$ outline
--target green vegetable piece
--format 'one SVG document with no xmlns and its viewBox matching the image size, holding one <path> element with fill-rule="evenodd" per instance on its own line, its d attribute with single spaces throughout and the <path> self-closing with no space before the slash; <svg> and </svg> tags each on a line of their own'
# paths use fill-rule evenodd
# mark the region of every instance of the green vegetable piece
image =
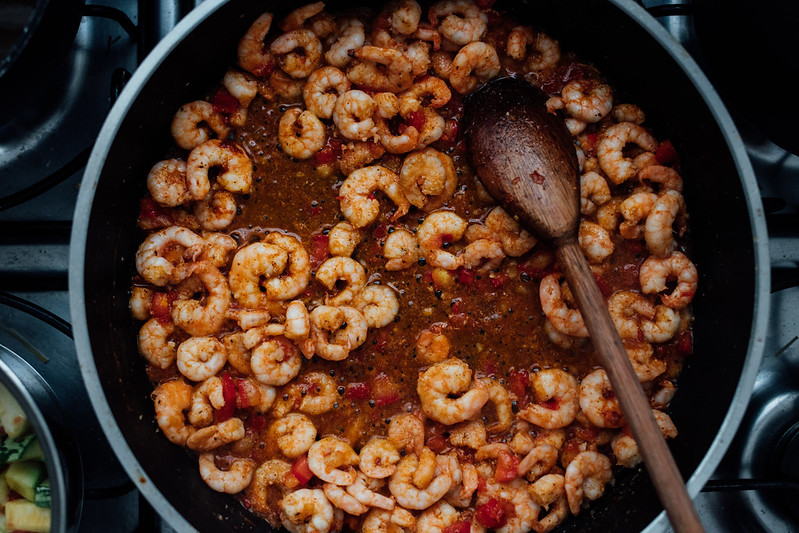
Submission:
<svg viewBox="0 0 799 533">
<path fill-rule="evenodd" d="M 35 492 L 34 502 L 37 507 L 51 508 L 51 491 L 49 479 L 46 479 L 39 483 L 36 488 Z"/>
<path fill-rule="evenodd" d="M 44 465 L 39 461 L 18 461 L 10 464 L 6 473 L 6 480 L 10 488 L 18 493 L 26 499 L 33 503 L 35 496 L 35 488 L 39 483 L 45 471 Z M 25 528 L 16 528 L 20 530 Z"/>
</svg>

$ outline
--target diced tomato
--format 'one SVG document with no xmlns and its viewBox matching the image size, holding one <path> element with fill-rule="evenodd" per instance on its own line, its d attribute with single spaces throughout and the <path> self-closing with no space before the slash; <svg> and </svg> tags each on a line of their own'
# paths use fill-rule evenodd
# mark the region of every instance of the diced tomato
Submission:
<svg viewBox="0 0 799 533">
<path fill-rule="evenodd" d="M 424 126 L 426 122 L 426 118 L 423 111 L 419 110 L 409 113 L 405 120 L 405 124 L 410 127 L 414 127 L 417 131 L 421 131 Z"/>
<path fill-rule="evenodd" d="M 150 227 L 154 227 L 171 225 L 173 221 L 173 217 L 171 211 L 167 208 L 162 206 L 150 197 L 142 198 L 140 205 L 140 210 L 138 218 L 139 223 Z"/>
<path fill-rule="evenodd" d="M 479 493 L 485 491 L 486 487 L 486 481 L 484 477 L 478 476 L 478 480 L 477 487 L 476 491 Z"/>
<path fill-rule="evenodd" d="M 234 416 L 236 405 L 236 386 L 233 380 L 228 373 L 223 373 L 221 377 L 222 385 L 222 390 L 224 402 L 223 406 L 215 411 L 214 415 L 215 423 L 220 423 L 229 419 Z"/>
<path fill-rule="evenodd" d="M 329 255 L 329 236 L 320 233 L 318 233 L 311 236 L 311 251 L 309 255 L 312 270 L 313 270 L 319 267 Z"/>
<path fill-rule="evenodd" d="M 224 87 L 220 87 L 215 94 L 212 101 L 212 105 L 215 112 L 226 114 L 232 114 L 237 111 L 239 104 L 236 98 L 227 91 Z"/>
<path fill-rule="evenodd" d="M 500 272 L 501 273 L 495 273 L 488 276 L 489 281 L 491 285 L 494 289 L 498 289 L 502 287 L 509 281 L 509 277 L 505 274 Z"/>
<path fill-rule="evenodd" d="M 150 306 L 150 312 L 153 317 L 163 324 L 169 323 L 171 320 L 171 311 L 170 302 L 167 293 L 157 292 L 152 295 Z"/>
<path fill-rule="evenodd" d="M 488 528 L 498 528 L 502 527 L 507 523 L 508 517 L 508 508 L 499 500 L 495 498 L 491 498 L 488 502 L 477 507 L 474 515 L 479 523 Z"/>
<path fill-rule="evenodd" d="M 456 313 L 449 316 L 449 322 L 452 327 L 457 328 L 461 328 L 467 325 L 469 321 L 469 316 L 465 313 Z"/>
<path fill-rule="evenodd" d="M 448 526 L 443 529 L 441 533 L 470 533 L 471 529 L 471 523 L 468 521 L 462 521 Z"/>
<path fill-rule="evenodd" d="M 486 376 L 490 376 L 492 377 L 496 375 L 497 370 L 496 363 L 493 361 L 488 361 L 483 367 L 482 371 Z"/>
<path fill-rule="evenodd" d="M 676 150 L 670 140 L 664 140 L 659 146 L 655 154 L 655 159 L 660 165 L 669 166 L 675 163 L 678 157 Z"/>
<path fill-rule="evenodd" d="M 519 463 L 519 460 L 514 453 L 504 450 L 499 452 L 497 459 L 497 463 L 495 475 L 497 482 L 509 482 L 516 478 L 518 474 L 517 471 Z"/>
<path fill-rule="evenodd" d="M 582 137 L 581 147 L 586 154 L 594 154 L 596 150 L 598 138 L 598 133 L 589 133 Z"/>
<path fill-rule="evenodd" d="M 262 415 L 257 414 L 253 414 L 248 417 L 246 424 L 248 429 L 254 433 L 259 433 L 265 428 L 266 424 L 266 417 Z"/>
<path fill-rule="evenodd" d="M 398 401 L 401 396 L 397 386 L 388 375 L 380 371 L 374 378 L 372 387 L 373 391 L 373 396 L 376 406 L 383 406 L 392 404 Z"/>
<path fill-rule="evenodd" d="M 353 383 L 349 383 L 346 388 L 345 397 L 349 399 L 360 400 L 366 399 L 372 396 L 372 389 L 367 383 L 361 382 L 355 382 Z"/>
<path fill-rule="evenodd" d="M 509 375 L 509 387 L 511 392 L 516 396 L 518 409 L 524 409 L 530 401 L 527 395 L 527 389 L 529 382 L 529 372 L 523 368 L 511 371 Z"/>
<path fill-rule="evenodd" d="M 331 164 L 342 155 L 342 141 L 332 137 L 328 137 L 326 144 L 321 150 L 314 155 L 314 161 L 315 165 L 322 165 Z"/>
<path fill-rule="evenodd" d="M 457 283 L 468 286 L 472 286 L 476 279 L 476 271 L 463 267 L 459 267 L 455 273 L 455 278 Z"/>
<path fill-rule="evenodd" d="M 385 239 L 388 235 L 388 230 L 389 226 L 386 224 L 378 224 L 373 231 L 373 237 L 376 239 Z"/>
<path fill-rule="evenodd" d="M 442 135 L 439 139 L 440 142 L 450 145 L 455 142 L 458 133 L 459 125 L 457 118 L 450 118 L 446 119 Z"/>
<path fill-rule="evenodd" d="M 685 330 L 677 340 L 675 345 L 677 352 L 680 356 L 685 356 L 693 354 L 693 341 L 692 334 L 690 330 Z"/>
<path fill-rule="evenodd" d="M 297 479 L 302 487 L 307 484 L 314 476 L 310 469 L 307 454 L 297 459 L 292 465 L 291 472 Z"/>
<path fill-rule="evenodd" d="M 246 409 L 252 406 L 252 400 L 259 392 L 253 384 L 249 380 L 238 378 L 234 380 L 234 382 L 236 387 L 237 397 L 236 403 L 238 408 Z"/>
</svg>

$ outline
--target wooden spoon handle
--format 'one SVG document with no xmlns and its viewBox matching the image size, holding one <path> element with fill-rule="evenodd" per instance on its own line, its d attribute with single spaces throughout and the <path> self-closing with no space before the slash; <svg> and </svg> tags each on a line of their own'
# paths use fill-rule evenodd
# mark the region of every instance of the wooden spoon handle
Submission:
<svg viewBox="0 0 799 533">
<path fill-rule="evenodd" d="M 570 240 L 557 247 L 557 257 L 564 270 L 565 277 L 580 309 L 591 338 L 609 378 L 626 420 L 632 432 L 656 490 L 675 531 L 680 532 L 700 532 L 704 531 L 684 483 L 630 362 L 625 349 L 608 311 L 606 304 L 583 253 L 576 240 Z"/>
</svg>

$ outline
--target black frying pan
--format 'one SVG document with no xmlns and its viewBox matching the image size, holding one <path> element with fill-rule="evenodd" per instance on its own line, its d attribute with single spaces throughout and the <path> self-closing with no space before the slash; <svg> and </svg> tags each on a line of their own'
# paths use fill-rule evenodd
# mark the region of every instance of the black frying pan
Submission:
<svg viewBox="0 0 799 533">
<path fill-rule="evenodd" d="M 765 223 L 751 169 L 731 121 L 712 89 L 685 52 L 636 4 L 622 0 L 613 2 L 537 0 L 528 3 L 500 2 L 495 6 L 547 31 L 567 48 L 597 65 L 614 87 L 626 89 L 628 99 L 644 108 L 659 138 L 671 138 L 682 158 L 687 200 L 692 219 L 693 256 L 700 272 L 699 292 L 695 300 L 695 353 L 687 361 L 671 411 L 681 435 L 669 444 L 691 494 L 696 494 L 718 464 L 742 416 L 762 354 L 769 287 Z M 127 298 L 140 236 L 135 227 L 139 199 L 146 193 L 145 176 L 154 162 L 163 158 L 172 142 L 169 126 L 174 112 L 181 104 L 202 97 L 205 91 L 220 80 L 229 64 L 234 63 L 237 40 L 260 13 L 269 9 L 279 17 L 293 7 L 276 2 L 207 2 L 185 19 L 140 66 L 109 115 L 86 170 L 74 221 L 70 267 L 72 316 L 79 358 L 90 396 L 108 438 L 131 477 L 160 514 L 175 528 L 263 530 L 266 524 L 254 518 L 231 497 L 210 491 L 198 475 L 196 458 L 168 442 L 156 429 L 144 361 L 136 350 L 137 323 L 130 318 Z M 586 512 L 568 520 L 563 531 L 611 531 L 644 529 L 662 510 L 644 470 L 622 471 L 613 487 Z M 665 514 L 651 528 L 665 526 Z"/>
</svg>

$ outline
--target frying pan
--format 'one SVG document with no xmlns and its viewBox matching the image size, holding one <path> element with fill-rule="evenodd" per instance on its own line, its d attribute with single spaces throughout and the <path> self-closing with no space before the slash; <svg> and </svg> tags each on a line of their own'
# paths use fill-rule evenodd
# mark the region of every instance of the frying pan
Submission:
<svg viewBox="0 0 799 533">
<path fill-rule="evenodd" d="M 692 496 L 700 490 L 718 464 L 734 434 L 747 403 L 762 355 L 768 309 L 769 272 L 765 223 L 755 181 L 743 147 L 730 118 L 708 81 L 685 51 L 639 5 L 623 0 L 613 2 L 537 0 L 530 2 L 500 2 L 494 6 L 543 29 L 581 57 L 597 65 L 615 87 L 625 89 L 624 99 L 641 105 L 658 137 L 671 139 L 682 158 L 685 194 L 691 215 L 693 256 L 700 272 L 699 290 L 693 305 L 696 318 L 694 353 L 686 362 L 670 412 L 681 434 L 669 445 Z M 198 475 L 196 458 L 168 441 L 157 431 L 143 357 L 136 350 L 137 324 L 129 317 L 128 292 L 135 271 L 134 256 L 142 237 L 135 227 L 139 199 L 146 193 L 145 178 L 152 164 L 165 157 L 172 142 L 169 125 L 177 107 L 200 97 L 222 78 L 227 67 L 235 62 L 236 42 L 261 11 L 272 11 L 278 18 L 293 7 L 276 2 L 233 2 L 208 1 L 189 15 L 159 44 L 136 71 L 107 118 L 86 169 L 74 219 L 70 263 L 71 309 L 78 355 L 89 395 L 107 437 L 127 472 L 156 510 L 176 529 L 266 529 L 266 524 L 250 515 L 235 499 L 209 490 Z M 615 531 L 665 528 L 667 521 L 644 470 L 622 471 L 613 487 L 587 511 L 563 524 L 563 531 Z M 330 1 L 329 12 L 342 7 Z"/>
</svg>

